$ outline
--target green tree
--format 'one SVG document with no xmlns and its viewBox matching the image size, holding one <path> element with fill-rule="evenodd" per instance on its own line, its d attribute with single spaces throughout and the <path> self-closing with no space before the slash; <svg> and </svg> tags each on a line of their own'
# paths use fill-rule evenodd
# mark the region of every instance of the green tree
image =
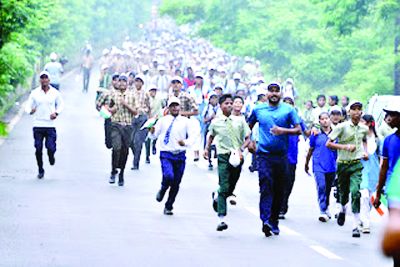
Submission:
<svg viewBox="0 0 400 267">
<path fill-rule="evenodd" d="M 387 28 L 382 32 L 386 34 L 387 38 L 392 38 L 393 42 L 394 64 L 393 62 L 394 94 L 396 95 L 400 95 L 400 19 L 400 0 L 383 0 L 379 1 L 375 0 L 352 0 L 348 1 L 334 0 L 324 1 L 321 2 L 326 11 L 326 25 L 335 28 L 339 34 L 344 35 L 350 34 L 357 28 L 363 25 L 363 19 L 369 14 L 375 11 L 381 20 L 383 20 Z"/>
</svg>

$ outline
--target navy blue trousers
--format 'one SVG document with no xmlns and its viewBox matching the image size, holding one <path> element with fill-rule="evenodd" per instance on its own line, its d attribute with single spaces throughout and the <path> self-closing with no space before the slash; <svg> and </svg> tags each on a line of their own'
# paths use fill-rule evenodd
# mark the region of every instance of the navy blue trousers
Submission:
<svg viewBox="0 0 400 267">
<path fill-rule="evenodd" d="M 161 151 L 160 156 L 162 171 L 162 177 L 161 190 L 165 192 L 170 188 L 168 198 L 165 204 L 165 208 L 169 210 L 173 210 L 173 205 L 177 196 L 182 178 L 184 173 L 185 167 L 186 158 L 185 151 L 177 154 L 170 153 L 172 152 Z"/>
<path fill-rule="evenodd" d="M 44 171 L 43 170 L 43 157 L 42 153 L 43 149 L 43 141 L 45 141 L 45 146 L 47 150 L 49 156 L 52 155 L 53 157 L 56 151 L 56 141 L 57 137 L 56 130 L 54 127 L 34 127 L 33 130 L 34 142 L 34 146 L 36 150 L 35 153 L 36 158 L 39 171 L 40 172 Z"/>
<path fill-rule="evenodd" d="M 272 155 L 260 152 L 257 152 L 257 158 L 259 179 L 260 195 L 260 201 L 259 205 L 260 213 L 260 218 L 263 223 L 268 223 L 274 225 L 278 225 L 279 214 L 284 194 L 285 181 L 287 173 L 287 155 Z"/>
</svg>

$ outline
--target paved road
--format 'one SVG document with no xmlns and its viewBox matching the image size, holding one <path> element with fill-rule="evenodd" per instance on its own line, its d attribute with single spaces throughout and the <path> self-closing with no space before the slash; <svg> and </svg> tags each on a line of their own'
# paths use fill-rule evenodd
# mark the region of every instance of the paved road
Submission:
<svg viewBox="0 0 400 267">
<path fill-rule="evenodd" d="M 110 152 L 103 144 L 103 122 L 94 109 L 94 81 L 88 95 L 81 94 L 81 81 L 73 74 L 65 78 L 61 87 L 67 107 L 58 122 L 58 151 L 56 155 L 56 167 L 45 165 L 46 175 L 44 180 L 37 180 L 30 116 L 24 115 L 0 148 L 0 266 L 278 266 L 391 266 L 391 262 L 380 254 L 378 247 L 383 220 L 375 215 L 371 234 L 357 239 L 351 238 L 351 222 L 340 228 L 333 220 L 324 225 L 317 220 L 318 212 L 314 181 L 300 170 L 290 202 L 290 209 L 286 220 L 281 223 L 282 234 L 278 237 L 265 238 L 261 230 L 261 224 L 258 218 L 258 186 L 257 175 L 249 172 L 246 165 L 238 185 L 238 206 L 229 208 L 228 232 L 216 233 L 217 217 L 211 208 L 210 194 L 217 186 L 217 175 L 215 171 L 208 171 L 205 160 L 195 165 L 190 157 L 172 218 L 162 215 L 163 205 L 155 201 L 155 195 L 159 187 L 161 174 L 159 160 L 154 156 L 150 165 L 142 163 L 139 171 L 127 170 L 125 187 L 112 186 L 107 183 L 110 166 Z"/>
</svg>

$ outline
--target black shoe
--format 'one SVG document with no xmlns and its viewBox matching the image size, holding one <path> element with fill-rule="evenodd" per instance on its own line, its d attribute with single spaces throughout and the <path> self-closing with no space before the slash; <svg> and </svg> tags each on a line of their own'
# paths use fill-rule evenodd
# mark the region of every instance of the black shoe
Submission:
<svg viewBox="0 0 400 267">
<path fill-rule="evenodd" d="M 146 158 L 146 162 L 145 160 L 146 164 L 150 164 L 150 159 L 148 158 Z"/>
<path fill-rule="evenodd" d="M 352 237 L 357 238 L 358 238 L 362 235 L 360 235 L 360 231 L 359 231 L 358 227 L 357 227 L 353 229 L 352 232 Z"/>
<path fill-rule="evenodd" d="M 124 176 L 121 174 L 119 174 L 118 185 L 120 186 L 124 186 Z"/>
<path fill-rule="evenodd" d="M 163 215 L 169 215 L 169 216 L 173 215 L 173 214 L 172 210 L 170 210 L 166 208 L 165 208 L 163 213 L 165 214 Z"/>
<path fill-rule="evenodd" d="M 55 163 L 55 158 L 53 153 L 50 153 L 48 154 L 49 158 L 49 163 L 52 167 Z"/>
<path fill-rule="evenodd" d="M 279 213 L 279 217 L 277 217 L 281 220 L 284 220 L 285 218 L 285 213 L 281 212 Z"/>
<path fill-rule="evenodd" d="M 219 223 L 216 229 L 218 231 L 222 231 L 228 229 L 228 226 L 225 222 L 221 222 L 220 225 Z"/>
<path fill-rule="evenodd" d="M 214 165 L 210 164 L 209 163 L 208 170 L 212 171 L 213 170 L 213 166 Z"/>
<path fill-rule="evenodd" d="M 271 229 L 272 231 L 272 228 L 270 224 L 266 223 L 264 223 L 262 229 L 262 230 L 264 233 L 266 237 L 268 237 L 272 236 Z"/>
<path fill-rule="evenodd" d="M 39 172 L 37 176 L 38 179 L 42 179 L 44 176 L 45 171 L 43 170 L 39 171 Z"/>
<path fill-rule="evenodd" d="M 110 184 L 114 184 L 115 182 L 116 174 L 111 174 L 110 179 L 109 177 L 109 182 Z"/>
<path fill-rule="evenodd" d="M 341 212 L 338 214 L 337 221 L 337 222 L 339 226 L 343 226 L 345 222 L 345 212 Z"/>
<path fill-rule="evenodd" d="M 215 212 L 218 212 L 218 194 L 217 196 L 216 192 L 212 192 L 212 205 Z"/>
<path fill-rule="evenodd" d="M 140 168 L 138 166 L 134 166 L 130 169 L 133 170 L 138 170 Z"/>
<path fill-rule="evenodd" d="M 160 189 L 157 194 L 156 196 L 156 200 L 159 202 L 161 202 L 163 199 L 166 192 L 165 190 Z"/>
<path fill-rule="evenodd" d="M 232 205 L 236 205 L 237 203 L 236 199 L 236 195 L 232 194 L 229 200 L 229 203 Z"/>
<path fill-rule="evenodd" d="M 156 148 L 154 145 L 152 149 L 152 153 L 154 156 L 157 152 Z"/>
<path fill-rule="evenodd" d="M 197 158 L 194 158 L 194 162 L 198 162 L 199 160 L 198 156 Z"/>
</svg>

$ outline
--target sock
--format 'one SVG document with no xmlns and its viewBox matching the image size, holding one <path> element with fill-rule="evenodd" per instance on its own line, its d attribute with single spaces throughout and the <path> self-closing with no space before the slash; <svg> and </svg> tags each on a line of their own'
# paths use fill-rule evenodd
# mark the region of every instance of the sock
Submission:
<svg viewBox="0 0 400 267">
<path fill-rule="evenodd" d="M 221 215 L 218 216 L 219 220 L 219 223 L 225 222 L 225 216 Z"/>
<path fill-rule="evenodd" d="M 360 215 L 359 213 L 354 213 L 353 216 L 354 214 L 353 228 L 356 228 L 361 224 Z"/>
</svg>

